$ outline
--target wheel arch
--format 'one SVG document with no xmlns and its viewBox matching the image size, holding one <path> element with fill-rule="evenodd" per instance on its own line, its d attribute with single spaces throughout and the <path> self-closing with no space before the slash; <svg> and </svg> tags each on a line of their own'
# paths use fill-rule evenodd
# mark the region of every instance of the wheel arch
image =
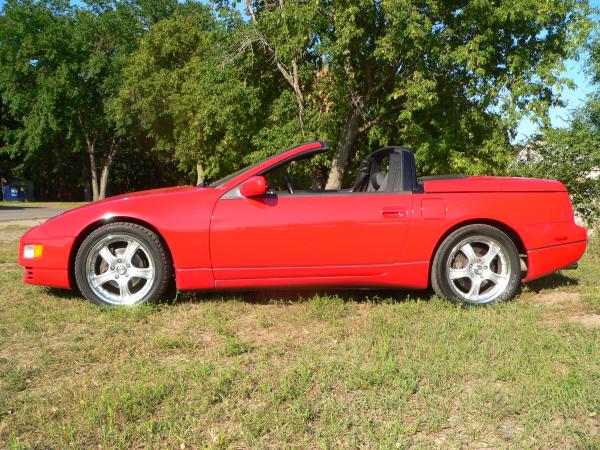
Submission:
<svg viewBox="0 0 600 450">
<path fill-rule="evenodd" d="M 498 229 L 506 234 L 513 242 L 518 250 L 520 259 L 523 261 L 524 256 L 522 255 L 526 255 L 526 248 L 521 237 L 515 229 L 503 222 L 492 219 L 468 219 L 456 223 L 446 230 L 438 240 L 431 255 L 429 263 L 429 283 L 431 283 L 431 271 L 434 259 L 441 245 L 448 236 L 455 231 L 467 225 L 477 225 L 479 224 L 488 225 Z M 525 266 L 527 262 L 525 257 Z"/>
<path fill-rule="evenodd" d="M 77 289 L 77 284 L 75 280 L 74 265 L 76 256 L 79 249 L 84 240 L 95 230 L 102 226 L 116 222 L 124 222 L 136 224 L 144 227 L 150 230 L 156 234 L 164 245 L 172 265 L 173 265 L 173 256 L 170 248 L 166 240 L 157 228 L 145 221 L 134 217 L 126 216 L 114 216 L 109 219 L 101 219 L 88 224 L 76 237 L 70 251 L 68 263 L 69 279 L 69 283 L 73 289 Z M 173 270 L 173 276 L 175 276 L 175 270 Z"/>
</svg>

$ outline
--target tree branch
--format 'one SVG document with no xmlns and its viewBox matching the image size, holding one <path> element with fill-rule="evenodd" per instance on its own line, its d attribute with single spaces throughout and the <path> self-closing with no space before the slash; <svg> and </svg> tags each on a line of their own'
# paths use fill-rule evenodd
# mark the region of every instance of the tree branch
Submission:
<svg viewBox="0 0 600 450">
<path fill-rule="evenodd" d="M 264 35 L 257 28 L 257 23 L 256 16 L 252 8 L 251 0 L 245 0 L 245 6 L 251 22 L 254 26 L 256 34 L 254 38 L 251 37 L 242 43 L 242 50 L 256 40 L 269 54 L 278 70 L 292 88 L 296 97 L 299 109 L 299 119 L 301 131 L 303 135 L 305 134 L 304 123 L 304 105 L 305 101 L 300 84 L 298 74 L 297 60 L 294 57 L 291 62 L 292 66 L 292 70 L 286 67 L 278 58 L 275 50 Z M 283 1 L 279 1 L 279 7 L 283 10 Z"/>
</svg>

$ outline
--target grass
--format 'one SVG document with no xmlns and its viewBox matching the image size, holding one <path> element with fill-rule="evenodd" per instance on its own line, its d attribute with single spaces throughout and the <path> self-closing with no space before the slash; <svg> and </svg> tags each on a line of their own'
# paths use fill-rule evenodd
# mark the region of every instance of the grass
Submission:
<svg viewBox="0 0 600 450">
<path fill-rule="evenodd" d="M 594 244 L 578 269 L 533 283 L 516 301 L 486 309 L 462 309 L 423 293 L 353 292 L 298 296 L 273 293 L 242 296 L 181 295 L 176 303 L 127 309 L 97 308 L 73 294 L 21 284 L 22 272 L 14 262 L 17 242 L 0 241 L 0 257 L 7 260 L 0 271 L 0 441 L 6 448 L 265 448 L 306 448 L 507 447 L 518 448 L 561 447 L 600 448 L 600 328 L 578 320 L 600 312 L 600 253 Z"/>
</svg>

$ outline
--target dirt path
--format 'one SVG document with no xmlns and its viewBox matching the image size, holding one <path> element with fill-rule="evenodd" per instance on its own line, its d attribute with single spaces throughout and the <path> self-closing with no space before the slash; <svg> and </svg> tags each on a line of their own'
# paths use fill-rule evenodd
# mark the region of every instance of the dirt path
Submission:
<svg viewBox="0 0 600 450">
<path fill-rule="evenodd" d="M 17 206 L 10 206 L 0 205 L 0 223 L 3 223 L 13 221 L 18 221 L 36 219 L 47 219 L 56 216 L 70 208 L 50 207 L 39 207 Z"/>
<path fill-rule="evenodd" d="M 551 325 L 559 325 L 567 321 L 589 327 L 600 327 L 600 314 L 589 311 L 589 306 L 583 301 L 581 292 L 564 291 L 557 289 L 553 289 L 535 295 L 525 301 L 543 309 L 547 323 Z"/>
<path fill-rule="evenodd" d="M 16 220 L 12 221 L 0 221 L 0 241 L 18 241 L 23 234 L 26 230 L 39 224 L 45 221 L 46 219 L 41 218 L 39 219 Z"/>
</svg>

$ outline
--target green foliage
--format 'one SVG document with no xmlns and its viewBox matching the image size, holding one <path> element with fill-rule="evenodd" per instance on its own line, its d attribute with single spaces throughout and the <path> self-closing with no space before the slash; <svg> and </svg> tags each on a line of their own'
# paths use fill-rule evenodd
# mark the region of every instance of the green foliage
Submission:
<svg viewBox="0 0 600 450">
<path fill-rule="evenodd" d="M 68 190 L 79 189 L 82 194 L 91 177 L 95 195 L 100 197 L 101 171 L 106 170 L 107 178 L 116 154 L 132 147 L 134 151 L 128 157 L 129 164 L 137 157 L 140 140 L 134 129 L 126 129 L 119 127 L 115 117 L 115 99 L 121 85 L 123 68 L 127 63 L 130 52 L 136 48 L 149 15 L 160 19 L 158 5 L 166 6 L 168 2 L 154 3 L 151 14 L 143 10 L 143 4 L 120 2 L 89 2 L 86 7 L 76 7 L 65 1 L 38 2 L 31 0 L 11 0 L 4 5 L 0 33 L 0 93 L 6 113 L 13 121 L 10 125 L 1 129 L 1 152 L 20 163 L 12 167 L 15 175 L 28 177 L 44 185 L 51 179 L 50 187 L 63 192 L 61 185 L 68 183 Z M 153 182 L 145 180 L 145 186 Z"/>
<path fill-rule="evenodd" d="M 509 0 L 494 1 L 401 0 L 341 2 L 288 0 L 279 2 L 214 0 L 211 4 L 170 0 L 99 0 L 76 5 L 63 0 L 8 0 L 0 13 L 0 98 L 3 106 L 0 121 L 0 169 L 43 183 L 55 179 L 61 191 L 83 190 L 90 180 L 98 197 L 110 171 L 115 192 L 196 178 L 214 178 L 300 142 L 320 138 L 336 148 L 334 159 L 318 158 L 303 175 L 321 184 L 348 181 L 359 159 L 378 146 L 396 144 L 414 147 L 421 173 L 453 172 L 503 174 L 514 156 L 509 142 L 522 115 L 529 115 L 546 124 L 548 107 L 560 104 L 559 89 L 571 82 L 563 77 L 565 59 L 574 57 L 591 30 L 588 0 Z"/>
<path fill-rule="evenodd" d="M 360 0 L 351 3 L 286 1 L 277 3 L 247 2 L 246 7 L 250 20 L 238 30 L 236 48 L 264 55 L 268 65 L 262 70 L 275 73 L 286 83 L 287 95 L 283 94 L 274 105 L 277 119 L 271 127 L 262 129 L 255 139 L 258 145 L 274 140 L 297 139 L 298 134 L 311 138 L 317 136 L 338 144 L 337 154 L 345 167 L 375 147 L 388 144 L 408 145 L 415 149 L 423 172 L 503 173 L 512 158 L 509 139 L 521 117 L 529 113 L 545 122 L 549 107 L 560 102 L 554 90 L 569 82 L 562 77 L 565 58 L 576 56 L 576 49 L 588 35 L 591 27 L 587 1 L 569 0 L 545 3 L 530 0 L 490 2 L 392 0 L 384 2 Z M 218 5 L 232 5 L 227 0 Z"/>
<path fill-rule="evenodd" d="M 347 161 L 351 167 L 362 156 L 380 145 L 401 144 L 415 148 L 422 172 L 504 173 L 512 160 L 510 137 L 522 115 L 532 114 L 544 121 L 549 107 L 560 102 L 553 90 L 568 82 L 561 75 L 565 58 L 571 57 L 590 29 L 586 1 L 564 0 L 548 6 L 529 1 L 511 2 L 465 2 L 395 0 L 388 2 L 357 1 L 352 4 L 289 1 L 270 4 L 259 2 L 246 4 L 248 21 L 241 19 L 235 2 L 217 1 L 220 17 L 197 24 L 193 18 L 178 15 L 153 27 L 144 38 L 127 71 L 127 83 L 121 93 L 122 115 L 131 117 L 164 148 L 175 152 L 182 168 L 191 173 L 199 162 L 209 179 L 303 141 L 318 138 L 334 144 L 348 138 Z M 307 175 L 325 181 L 324 171 L 331 162 L 320 158 Z M 160 56 L 174 46 L 167 61 Z"/>
<path fill-rule="evenodd" d="M 132 123 L 144 130 L 155 140 L 158 147 L 174 153 L 182 168 L 188 172 L 196 171 L 196 164 L 202 164 L 205 175 L 212 176 L 227 173 L 237 167 L 249 149 L 245 143 L 254 131 L 252 125 L 261 114 L 259 95 L 256 88 L 246 84 L 244 77 L 250 68 L 243 64 L 224 64 L 222 47 L 227 39 L 223 25 L 218 23 L 207 8 L 198 4 L 196 9 L 164 20 L 153 26 L 141 41 L 138 51 L 133 54 L 126 72 L 126 80 L 121 90 L 119 106 L 120 121 L 125 124 Z"/>
</svg>

